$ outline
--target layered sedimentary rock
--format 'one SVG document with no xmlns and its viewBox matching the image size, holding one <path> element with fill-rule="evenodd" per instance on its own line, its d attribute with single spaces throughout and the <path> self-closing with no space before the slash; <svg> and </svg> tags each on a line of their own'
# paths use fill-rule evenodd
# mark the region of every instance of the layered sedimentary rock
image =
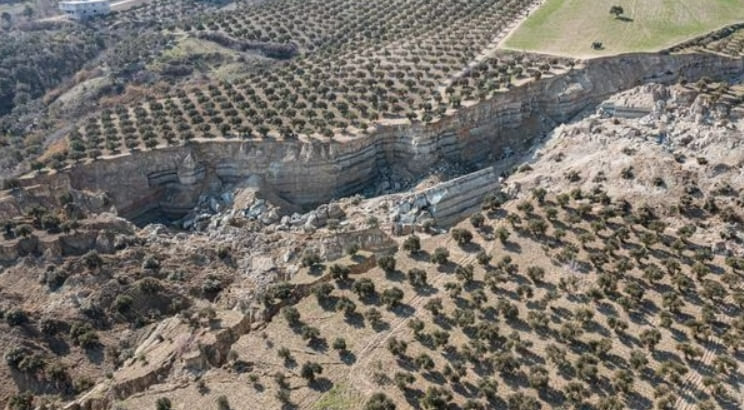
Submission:
<svg viewBox="0 0 744 410">
<path fill-rule="evenodd" d="M 76 166 L 61 173 L 25 181 L 26 184 L 45 183 L 44 179 L 54 179 L 55 186 L 67 186 L 79 190 L 108 192 L 113 203 L 122 215 L 133 218 L 154 210 L 164 211 L 174 218 L 192 208 L 201 193 L 220 189 L 224 184 L 248 181 L 262 190 L 289 203 L 309 208 L 333 198 L 361 192 L 378 178 L 381 169 L 399 170 L 407 175 L 425 176 L 432 165 L 441 160 L 458 162 L 472 169 L 480 169 L 500 159 L 529 148 L 539 136 L 613 93 L 648 82 L 671 82 L 683 78 L 693 81 L 703 76 L 726 78 L 742 73 L 744 65 L 742 60 L 707 54 L 654 55 L 637 54 L 590 60 L 583 67 L 561 75 L 532 82 L 471 106 L 462 108 L 457 113 L 430 124 L 414 123 L 380 126 L 371 135 L 350 141 L 325 143 L 297 141 L 211 141 L 138 153 Z"/>
</svg>

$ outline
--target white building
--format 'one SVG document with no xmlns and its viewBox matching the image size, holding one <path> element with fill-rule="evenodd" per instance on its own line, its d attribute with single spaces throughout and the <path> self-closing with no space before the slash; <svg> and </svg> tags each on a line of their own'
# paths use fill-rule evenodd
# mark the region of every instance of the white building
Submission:
<svg viewBox="0 0 744 410">
<path fill-rule="evenodd" d="M 66 0 L 64 1 L 60 1 L 59 5 L 59 9 L 69 16 L 74 19 L 82 20 L 96 16 L 110 14 L 110 0 Z"/>
</svg>

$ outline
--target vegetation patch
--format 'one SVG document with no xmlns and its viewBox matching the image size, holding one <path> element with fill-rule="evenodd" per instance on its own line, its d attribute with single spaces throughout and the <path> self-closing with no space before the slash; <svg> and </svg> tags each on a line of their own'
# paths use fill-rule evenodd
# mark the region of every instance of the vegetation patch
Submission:
<svg viewBox="0 0 744 410">
<path fill-rule="evenodd" d="M 712 0 L 703 2 L 695 0 L 668 1 L 664 0 L 547 0 L 544 5 L 528 18 L 506 42 L 506 48 L 584 57 L 628 52 L 657 51 L 696 36 L 701 35 L 725 25 L 742 21 L 744 17 L 744 0 Z"/>
</svg>

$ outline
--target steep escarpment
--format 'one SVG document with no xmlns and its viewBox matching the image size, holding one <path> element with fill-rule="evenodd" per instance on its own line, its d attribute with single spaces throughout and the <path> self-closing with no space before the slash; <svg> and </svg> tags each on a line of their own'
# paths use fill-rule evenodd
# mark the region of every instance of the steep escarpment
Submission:
<svg viewBox="0 0 744 410">
<path fill-rule="evenodd" d="M 281 202 L 304 208 L 338 197 L 363 192 L 377 180 L 383 170 L 418 177 L 426 175 L 432 165 L 440 161 L 453 161 L 473 170 L 481 169 L 499 160 L 524 151 L 549 130 L 610 95 L 640 84 L 652 82 L 667 83 L 683 78 L 693 81 L 703 76 L 726 78 L 740 74 L 744 67 L 742 60 L 703 54 L 655 55 L 635 54 L 592 60 L 565 74 L 528 83 L 485 101 L 459 109 L 456 113 L 430 124 L 407 123 L 381 125 L 371 136 L 343 142 L 278 141 L 274 140 L 246 141 L 210 141 L 138 153 L 77 165 L 58 174 L 28 178 L 26 184 L 54 181 L 56 186 L 68 186 L 76 190 L 108 192 L 114 205 L 122 215 L 133 218 L 159 211 L 170 217 L 177 217 L 186 213 L 203 193 L 218 191 L 228 185 L 250 185 Z"/>
</svg>

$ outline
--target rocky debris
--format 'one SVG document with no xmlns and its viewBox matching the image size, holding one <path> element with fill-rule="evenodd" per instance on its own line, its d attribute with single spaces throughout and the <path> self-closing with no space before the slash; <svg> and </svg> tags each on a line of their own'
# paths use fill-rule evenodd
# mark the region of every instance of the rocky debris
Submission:
<svg viewBox="0 0 744 410">
<path fill-rule="evenodd" d="M 162 382 L 171 374 L 178 374 L 188 378 L 196 376 L 211 367 L 218 367 L 226 362 L 231 346 L 243 335 L 251 331 L 252 318 L 235 311 L 216 311 L 213 316 L 200 319 L 191 317 L 187 320 L 206 320 L 209 322 L 206 328 L 190 326 L 188 321 L 177 317 L 167 319 L 152 327 L 149 333 L 135 350 L 132 358 L 127 360 L 110 378 L 95 386 L 77 400 L 66 405 L 64 409 L 75 410 L 91 408 L 109 408 L 114 401 L 120 400 L 146 390 L 151 386 Z"/>
<path fill-rule="evenodd" d="M 482 170 L 467 174 L 441 183 L 409 196 L 403 197 L 395 202 L 388 217 L 393 227 L 393 235 L 407 235 L 414 231 L 429 230 L 435 224 L 445 226 L 478 209 L 486 195 L 498 193 L 503 180 L 500 170 L 495 167 L 489 167 Z"/>
<path fill-rule="evenodd" d="M 389 220 L 393 226 L 393 235 L 405 235 L 409 234 L 415 230 L 420 230 L 430 227 L 434 224 L 434 219 L 431 210 L 432 204 L 427 197 L 425 193 L 421 193 L 400 199 L 394 203 L 388 216 Z"/>
</svg>

